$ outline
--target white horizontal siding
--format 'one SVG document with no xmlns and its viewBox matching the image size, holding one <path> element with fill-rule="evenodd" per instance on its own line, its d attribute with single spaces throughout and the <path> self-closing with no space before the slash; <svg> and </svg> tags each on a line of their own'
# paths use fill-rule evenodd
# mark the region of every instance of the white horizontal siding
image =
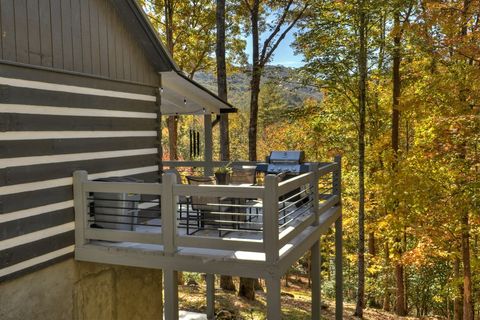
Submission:
<svg viewBox="0 0 480 320">
<path fill-rule="evenodd" d="M 27 260 L 23 261 L 17 264 L 1 269 L 0 270 L 0 277 L 2 277 L 22 270 L 48 261 L 65 255 L 74 252 L 74 245 L 72 245 L 55 251 Z"/>
<path fill-rule="evenodd" d="M 73 181 L 72 177 L 66 177 L 62 178 L 40 181 L 34 182 L 0 187 L 0 195 L 5 195 L 26 192 L 34 191 L 70 185 L 72 185 Z M 116 176 L 127 176 L 145 173 L 154 172 L 158 170 L 158 166 L 150 166 L 146 167 L 128 169 L 111 171 L 94 174 L 90 174 L 89 177 L 90 180 L 109 177 Z"/>
<path fill-rule="evenodd" d="M 22 245 L 43 239 L 45 238 L 52 237 L 59 234 L 75 230 L 75 225 L 73 221 L 68 223 L 48 228 L 26 234 L 19 236 L 0 241 L 0 251 L 8 249 L 13 247 Z"/>
<path fill-rule="evenodd" d="M 0 214 L 0 223 L 3 223 L 11 221 L 30 217 L 47 213 L 60 210 L 71 208 L 73 207 L 73 200 L 70 200 L 61 202 L 26 209 L 2 214 Z"/>
<path fill-rule="evenodd" d="M 91 88 L 76 86 L 59 84 L 35 81 L 19 79 L 0 77 L 0 84 L 18 87 L 51 91 L 60 92 L 65 92 L 69 93 L 90 95 L 129 99 L 135 100 L 155 102 L 156 100 L 156 96 L 141 94 L 129 93 L 110 90 L 106 90 Z"/>
<path fill-rule="evenodd" d="M 157 131 L 139 131 L 133 130 L 131 131 L 18 131 L 0 132 L 0 141 L 29 140 L 59 139 L 68 139 L 91 138 L 137 137 L 153 137 L 157 136 Z"/>
<path fill-rule="evenodd" d="M 156 113 L 126 111 L 122 111 L 106 109 L 77 108 L 65 107 L 58 107 L 34 105 L 14 104 L 8 104 L 2 103 L 0 106 L 0 113 L 11 113 L 22 114 L 43 115 L 66 116 L 91 117 L 125 118 L 156 119 L 157 115 Z"/>
<path fill-rule="evenodd" d="M 71 106 L 67 102 L 62 106 L 49 106 L 39 105 L 35 101 L 30 104 L 20 104 L 0 103 L 0 114 L 24 114 L 67 117 L 80 119 L 84 117 L 114 118 L 118 118 L 139 119 L 157 119 L 158 115 L 152 112 L 135 112 L 135 101 L 155 102 L 158 98 L 152 94 L 142 94 L 69 85 L 0 77 L 0 85 L 62 93 L 67 93 L 132 100 L 132 108 L 128 110 L 115 110 L 96 108 L 78 108 Z M 0 169 L 77 161 L 93 161 L 103 159 L 118 159 L 124 157 L 148 155 L 154 155 L 158 153 L 157 147 L 152 144 L 151 148 L 139 148 L 132 150 L 125 150 L 103 151 L 48 155 L 15 157 L 0 159 Z M 16 141 L 25 140 L 111 138 L 157 137 L 158 133 L 153 127 L 144 128 L 151 130 L 81 131 L 57 130 L 53 127 L 48 131 L 29 131 L 28 126 L 26 131 L 12 131 L 0 132 L 0 141 Z M 49 224 L 54 226 L 21 235 L 11 237 L 0 242 L 0 250 L 14 250 L 23 245 L 33 245 L 37 241 L 73 231 L 75 226 L 73 221 L 65 224 L 65 219 L 60 222 Z M 74 205 L 72 200 L 64 199 L 65 201 L 29 208 L 7 213 L 0 214 L 0 223 L 4 223 L 46 214 L 57 211 L 63 210 L 70 215 Z M 72 185 L 72 176 L 6 186 L 0 186 L 0 195 L 10 195 Z M 41 264 L 73 252 L 75 246 L 70 246 L 20 262 L 0 270 L 1 277 Z M 132 168 L 107 171 L 89 175 L 89 179 L 95 179 L 116 176 L 127 176 L 158 171 L 158 166 L 153 163 L 149 166 L 143 162 L 140 164 L 132 164 Z"/>
<path fill-rule="evenodd" d="M 116 151 L 107 151 L 67 154 L 53 155 L 37 156 L 23 157 L 0 159 L 0 168 L 14 167 L 34 165 L 57 163 L 75 161 L 94 160 L 110 158 L 114 158 L 132 156 L 155 154 L 159 151 L 155 148 L 146 148 L 144 149 L 139 149 Z"/>
</svg>

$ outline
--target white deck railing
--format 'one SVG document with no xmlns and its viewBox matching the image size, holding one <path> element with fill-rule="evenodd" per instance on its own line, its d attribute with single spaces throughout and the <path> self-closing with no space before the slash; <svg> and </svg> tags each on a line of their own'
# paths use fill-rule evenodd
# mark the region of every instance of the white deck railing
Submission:
<svg viewBox="0 0 480 320">
<path fill-rule="evenodd" d="M 328 217 L 336 212 L 340 204 L 340 171 L 337 163 L 311 164 L 310 171 L 280 183 L 276 175 L 266 175 L 263 186 L 210 185 L 190 185 L 178 184 L 173 173 L 163 174 L 162 183 L 137 183 L 89 181 L 87 172 L 77 170 L 74 174 L 75 232 L 76 245 L 80 246 L 97 241 L 123 242 L 155 245 L 166 255 L 173 255 L 181 248 L 197 248 L 217 250 L 245 251 L 265 254 L 264 261 L 276 264 L 282 252 L 282 248 L 306 231 L 308 227 L 325 223 L 327 228 L 334 222 Z M 192 204 L 179 202 L 179 198 L 193 199 L 191 197 L 214 197 L 220 199 L 255 199 L 255 208 L 259 214 L 249 214 L 246 210 L 239 215 L 256 218 L 254 222 L 245 220 L 244 224 L 256 226 L 255 232 L 241 229 L 229 231 L 228 236 L 219 236 L 208 233 L 196 232 L 192 234 L 186 233 L 179 217 L 179 208 L 192 208 Z M 120 230 L 95 227 L 93 214 L 91 193 L 114 194 L 118 193 L 142 195 L 151 206 L 157 205 L 159 216 L 137 222 L 135 230 Z M 222 165 L 222 163 L 170 163 L 166 165 L 178 167 L 187 165 L 201 167 Z M 155 219 L 160 221 L 160 225 L 149 223 Z M 236 213 L 217 213 L 228 216 Z M 288 200 L 295 197 L 297 202 Z M 139 200 L 141 208 L 144 200 Z M 243 165 L 255 164 L 244 162 Z"/>
</svg>

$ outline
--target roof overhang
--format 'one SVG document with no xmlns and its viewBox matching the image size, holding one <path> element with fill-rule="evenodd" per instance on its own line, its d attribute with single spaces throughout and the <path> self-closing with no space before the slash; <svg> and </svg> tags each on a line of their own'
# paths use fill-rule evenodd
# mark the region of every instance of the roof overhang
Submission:
<svg viewBox="0 0 480 320">
<path fill-rule="evenodd" d="M 164 115 L 196 114 L 215 113 L 213 114 L 228 113 L 232 113 L 238 111 L 230 104 L 225 102 L 206 88 L 177 71 L 166 71 L 160 73 L 162 86 L 161 95 L 161 113 Z"/>
<path fill-rule="evenodd" d="M 122 17 L 135 38 L 143 48 L 148 59 L 156 71 L 160 73 L 162 80 L 162 103 L 161 108 L 162 114 L 168 115 L 183 114 L 200 114 L 208 112 L 217 114 L 222 113 L 230 113 L 238 111 L 230 104 L 225 102 L 216 95 L 207 89 L 184 75 L 174 61 L 150 24 L 146 15 L 136 0 L 111 0 L 121 17 Z"/>
<path fill-rule="evenodd" d="M 158 37 L 142 9 L 136 0 L 111 0 L 111 2 L 117 10 L 119 14 L 123 19 L 130 32 L 143 48 L 146 56 L 154 68 L 158 71 L 165 71 L 174 69 L 178 69 L 178 67 L 175 63 L 165 47 Z"/>
</svg>

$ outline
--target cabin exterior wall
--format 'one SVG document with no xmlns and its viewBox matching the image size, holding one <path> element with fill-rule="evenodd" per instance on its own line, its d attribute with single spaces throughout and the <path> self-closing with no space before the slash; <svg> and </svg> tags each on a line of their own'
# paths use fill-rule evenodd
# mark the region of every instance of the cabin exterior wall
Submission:
<svg viewBox="0 0 480 320">
<path fill-rule="evenodd" d="M 115 6 L 108 0 L 1 0 L 0 5 L 0 60 L 100 76 L 111 79 L 129 81 L 152 85 L 158 85 L 158 76 L 142 49 L 121 19 Z"/>
<path fill-rule="evenodd" d="M 121 176 L 135 177 L 146 182 L 158 181 L 159 158 L 158 153 L 158 104 L 157 91 L 160 79 L 140 43 L 119 14 L 115 2 L 106 0 L 0 0 L 0 319 L 146 319 L 161 318 L 161 271 L 75 262 L 73 258 L 75 229 L 71 178 L 73 171 L 81 169 L 94 173 L 94 177 Z"/>
</svg>

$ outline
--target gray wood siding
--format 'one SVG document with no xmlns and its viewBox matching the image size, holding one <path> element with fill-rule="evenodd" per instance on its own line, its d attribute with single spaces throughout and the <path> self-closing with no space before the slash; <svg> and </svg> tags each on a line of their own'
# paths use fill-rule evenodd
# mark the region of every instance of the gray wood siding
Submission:
<svg viewBox="0 0 480 320">
<path fill-rule="evenodd" d="M 118 176 L 131 176 L 150 182 L 158 182 L 157 125 L 156 87 L 103 79 L 30 67 L 25 67 L 0 62 L 0 282 L 72 256 L 74 241 L 72 175 L 75 170 L 86 170 L 97 177 Z"/>
<path fill-rule="evenodd" d="M 128 27 L 120 17 L 110 0 L 0 0 L 0 60 L 10 61 L 100 76 L 112 79 L 128 81 L 152 85 L 158 85 L 158 77 L 153 67 L 147 59 L 142 48 L 129 31 Z"/>
</svg>

